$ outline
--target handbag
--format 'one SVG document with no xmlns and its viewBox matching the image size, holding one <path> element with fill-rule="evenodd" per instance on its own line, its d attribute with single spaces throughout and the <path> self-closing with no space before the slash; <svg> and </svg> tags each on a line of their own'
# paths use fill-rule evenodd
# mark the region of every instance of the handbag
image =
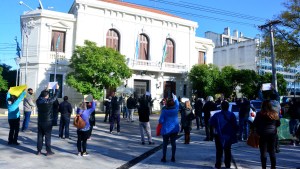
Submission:
<svg viewBox="0 0 300 169">
<path fill-rule="evenodd" d="M 161 131 L 162 125 L 161 123 L 158 123 L 156 129 L 156 136 L 160 136 L 161 135 Z"/>
<path fill-rule="evenodd" d="M 76 128 L 79 129 L 83 129 L 84 128 L 86 124 L 82 117 L 81 118 L 81 114 L 79 114 L 75 116 L 74 121 L 73 123 Z"/>
<path fill-rule="evenodd" d="M 250 132 L 250 133 L 247 140 L 247 145 L 248 145 L 254 148 L 258 148 L 259 146 L 259 140 L 260 136 L 255 132 Z"/>
</svg>

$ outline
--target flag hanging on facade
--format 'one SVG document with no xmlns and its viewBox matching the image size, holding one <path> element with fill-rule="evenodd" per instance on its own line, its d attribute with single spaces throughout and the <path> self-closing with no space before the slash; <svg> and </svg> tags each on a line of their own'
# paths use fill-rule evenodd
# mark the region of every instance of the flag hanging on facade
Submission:
<svg viewBox="0 0 300 169">
<path fill-rule="evenodd" d="M 16 48 L 16 52 L 17 50 L 16 54 L 20 59 L 21 57 L 21 49 L 19 45 L 19 42 L 17 40 L 17 36 L 15 39 L 17 45 Z"/>
<path fill-rule="evenodd" d="M 135 60 L 138 60 L 139 54 L 139 50 L 140 44 L 139 40 L 140 36 L 139 33 L 136 40 L 135 53 Z"/>
<path fill-rule="evenodd" d="M 167 40 L 166 38 L 165 43 L 163 49 L 162 62 L 163 64 L 167 55 Z"/>
<path fill-rule="evenodd" d="M 58 48 L 60 44 L 60 33 L 57 39 L 56 46 L 56 51 L 58 51 Z"/>
</svg>

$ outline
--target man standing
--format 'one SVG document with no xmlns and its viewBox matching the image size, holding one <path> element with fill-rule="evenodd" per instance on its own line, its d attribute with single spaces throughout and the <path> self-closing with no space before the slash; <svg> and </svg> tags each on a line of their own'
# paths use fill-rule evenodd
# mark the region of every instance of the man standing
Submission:
<svg viewBox="0 0 300 169">
<path fill-rule="evenodd" d="M 236 135 L 238 128 L 235 115 L 232 112 L 228 111 L 229 105 L 230 104 L 226 101 L 221 102 L 221 107 L 222 111 L 214 114 L 209 121 L 210 125 L 214 127 L 215 131 L 214 135 L 215 137 L 216 155 L 216 159 L 215 168 L 219 169 L 221 168 L 223 152 L 224 151 L 225 156 L 224 160 L 226 169 L 231 167 L 231 146 L 232 144 L 237 142 L 237 138 Z"/>
<path fill-rule="evenodd" d="M 27 94 L 23 101 L 24 111 L 24 118 L 21 131 L 23 132 L 27 130 L 29 125 L 31 113 L 33 110 L 35 106 L 34 102 L 33 101 L 33 89 L 29 88 L 27 91 Z"/>
<path fill-rule="evenodd" d="M 154 142 L 152 142 L 151 131 L 151 129 L 149 121 L 150 112 L 149 107 L 148 101 L 145 95 L 143 95 L 139 100 L 139 106 L 138 110 L 139 120 L 140 121 L 139 125 L 141 136 L 141 140 L 143 145 L 145 144 L 144 131 L 146 132 L 148 139 L 149 145 L 154 144 Z"/>
<path fill-rule="evenodd" d="M 197 98 L 195 102 L 194 108 L 195 108 L 196 121 L 197 129 L 198 131 L 200 127 L 203 128 L 203 123 L 202 112 L 203 104 L 201 98 Z"/>
<path fill-rule="evenodd" d="M 119 97 L 115 96 L 115 92 L 112 92 L 111 109 L 110 127 L 110 133 L 112 133 L 114 127 L 115 121 L 117 124 L 117 132 L 119 135 L 120 131 L 120 107 L 122 103 L 122 97 L 118 98 Z"/>
<path fill-rule="evenodd" d="M 210 112 L 216 110 L 217 107 L 213 100 L 213 97 L 212 96 L 208 96 L 207 98 L 207 102 L 205 103 L 203 108 L 204 116 L 205 127 L 206 137 L 204 140 L 205 141 L 213 141 L 213 128 L 210 126 L 209 121 L 209 120 L 211 116 Z"/>
<path fill-rule="evenodd" d="M 60 120 L 59 133 L 59 137 L 62 138 L 69 138 L 69 130 L 70 118 L 72 111 L 72 107 L 70 103 L 68 101 L 68 96 L 64 96 L 64 100 L 59 106 L 59 111 L 61 114 Z M 65 137 L 63 137 L 64 129 L 65 131 Z"/>
<path fill-rule="evenodd" d="M 38 110 L 38 122 L 37 151 L 37 155 L 40 155 L 41 153 L 42 148 L 43 144 L 43 139 L 45 135 L 46 152 L 47 151 L 46 156 L 55 154 L 51 151 L 51 139 L 53 116 L 53 104 L 56 100 L 58 96 L 59 90 L 59 86 L 57 83 L 55 93 L 52 97 L 49 97 L 49 92 L 50 86 L 48 86 L 47 90 L 43 90 L 40 95 L 38 99 L 37 98 L 36 103 Z"/>
<path fill-rule="evenodd" d="M 133 114 L 136 107 L 136 103 L 137 105 L 136 101 L 132 96 L 131 94 L 130 96 L 127 100 L 128 115 L 127 120 L 128 121 L 133 122 Z"/>
</svg>

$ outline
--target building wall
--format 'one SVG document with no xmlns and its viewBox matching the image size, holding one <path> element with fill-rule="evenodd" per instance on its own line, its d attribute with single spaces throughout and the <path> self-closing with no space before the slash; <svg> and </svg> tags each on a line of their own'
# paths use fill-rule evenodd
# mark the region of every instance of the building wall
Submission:
<svg viewBox="0 0 300 169">
<path fill-rule="evenodd" d="M 85 40 L 95 41 L 98 46 L 106 46 L 106 34 L 109 29 L 114 29 L 118 31 L 120 35 L 120 53 L 126 56 L 128 65 L 133 71 L 133 76 L 122 84 L 130 88 L 134 88 L 134 80 L 145 80 L 149 82 L 149 91 L 154 99 L 156 97 L 154 109 L 159 109 L 159 101 L 163 98 L 164 84 L 168 80 L 176 83 L 176 93 L 183 97 L 183 87 L 186 84 L 186 94 L 184 97 L 191 97 L 191 89 L 187 77 L 187 73 L 194 64 L 197 64 L 198 51 L 205 51 L 208 63 L 212 63 L 213 45 L 211 40 L 196 37 L 195 33 L 197 26 L 196 22 L 185 20 L 177 17 L 154 13 L 99 1 L 90 1 L 76 0 L 70 10 L 69 14 L 46 10 L 36 10 L 21 16 L 21 22 L 27 22 L 32 18 L 36 23 L 28 39 L 28 47 L 33 47 L 28 51 L 28 56 L 30 64 L 28 67 L 27 84 L 36 91 L 37 95 L 46 87 L 50 79 L 50 74 L 54 74 L 55 70 L 55 58 L 57 58 L 56 72 L 63 75 L 63 96 L 68 95 L 72 104 L 78 104 L 84 98 L 72 88 L 66 85 L 65 78 L 70 69 L 68 68 L 69 60 L 76 45 L 83 45 Z M 136 63 L 142 62 L 134 58 L 137 37 L 140 33 L 144 33 L 149 37 L 150 47 L 150 59 L 144 62 L 154 65 L 162 61 L 163 47 L 167 36 L 175 41 L 175 63 L 169 64 L 165 63 L 163 67 L 139 65 Z M 52 29 L 66 32 L 65 52 L 51 52 L 50 50 Z M 21 65 L 21 80 L 20 84 L 24 84 L 25 65 L 26 61 L 22 56 Z M 23 42 L 23 49 L 26 49 L 27 44 Z M 26 37 L 23 30 L 23 39 L 26 39 Z"/>
</svg>

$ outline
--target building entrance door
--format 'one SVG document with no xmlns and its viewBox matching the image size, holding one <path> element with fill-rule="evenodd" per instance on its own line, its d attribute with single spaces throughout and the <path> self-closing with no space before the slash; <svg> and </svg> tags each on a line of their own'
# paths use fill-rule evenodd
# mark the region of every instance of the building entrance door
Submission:
<svg viewBox="0 0 300 169">
<path fill-rule="evenodd" d="M 149 82 L 150 84 L 149 80 L 134 80 L 134 86 L 135 96 L 139 98 L 140 97 L 144 94 L 146 94 L 147 91 L 150 92 L 149 89 Z"/>
</svg>

